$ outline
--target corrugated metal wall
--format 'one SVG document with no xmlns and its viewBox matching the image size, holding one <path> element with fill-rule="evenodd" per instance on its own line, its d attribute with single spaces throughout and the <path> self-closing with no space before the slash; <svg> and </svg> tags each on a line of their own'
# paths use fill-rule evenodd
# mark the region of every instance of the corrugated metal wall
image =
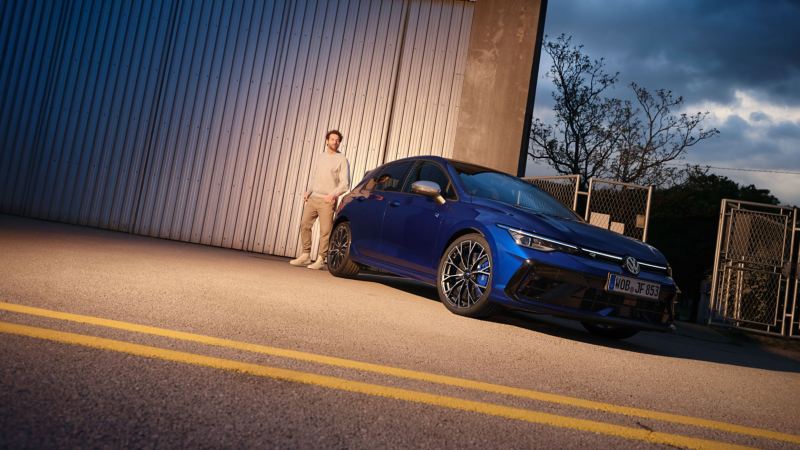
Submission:
<svg viewBox="0 0 800 450">
<path fill-rule="evenodd" d="M 325 130 L 338 127 L 345 135 L 342 149 L 350 161 L 354 184 L 369 169 L 389 160 L 420 153 L 451 155 L 473 5 L 462 1 L 327 1 L 203 1 L 7 0 L 0 4 L 0 190 L 0 211 L 186 241 L 281 255 L 295 255 L 301 206 L 300 194 L 306 187 L 314 157 L 322 151 Z"/>
</svg>

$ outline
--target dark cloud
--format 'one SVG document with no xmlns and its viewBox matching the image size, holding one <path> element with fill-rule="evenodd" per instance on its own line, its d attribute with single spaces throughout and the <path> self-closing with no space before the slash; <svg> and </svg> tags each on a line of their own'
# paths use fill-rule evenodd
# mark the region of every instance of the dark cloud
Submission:
<svg viewBox="0 0 800 450">
<path fill-rule="evenodd" d="M 780 122 L 770 130 L 769 136 L 777 139 L 796 140 L 800 143 L 800 123 L 790 122 Z M 798 163 L 800 166 L 800 157 L 798 157 Z"/>
<path fill-rule="evenodd" d="M 660 0 L 638 1 L 625 0 L 581 1 L 558 0 L 549 2 L 545 31 L 550 37 L 566 32 L 585 45 L 588 53 L 594 57 L 606 57 L 609 72 L 619 71 L 623 82 L 635 81 L 651 89 L 662 88 L 672 89 L 692 102 L 699 98 L 723 102 L 731 101 L 735 89 L 758 90 L 775 103 L 794 104 L 800 103 L 800 36 L 796 25 L 800 20 L 800 2 L 784 0 L 715 0 Z"/>
<path fill-rule="evenodd" d="M 763 112 L 759 111 L 758 112 L 754 112 L 750 114 L 750 119 L 755 122 L 762 122 L 766 121 L 767 122 L 771 121 L 771 120 L 770 116 Z"/>
<path fill-rule="evenodd" d="M 714 138 L 703 142 L 703 145 L 692 148 L 688 155 L 687 159 L 703 165 L 721 166 L 739 168 L 772 170 L 776 169 L 795 170 L 800 170 L 800 160 L 794 147 L 782 145 L 782 135 L 800 136 L 800 125 L 787 122 L 765 127 L 760 126 L 756 127 L 739 116 L 732 115 L 719 128 L 720 134 Z M 753 134 L 764 135 L 763 139 L 752 139 Z"/>
<path fill-rule="evenodd" d="M 594 59 L 604 57 L 608 73 L 620 72 L 620 81 L 609 95 L 631 99 L 628 83 L 635 82 L 651 90 L 663 88 L 685 98 L 685 105 L 719 105 L 737 114 L 725 117 L 728 113 L 717 110 L 723 117 L 709 116 L 707 124 L 719 128 L 719 135 L 690 148 L 686 156 L 686 162 L 748 170 L 718 172 L 740 182 L 755 185 L 781 193 L 781 200 L 800 204 L 800 175 L 748 171 L 754 169 L 800 171 L 800 121 L 796 118 L 800 104 L 800 32 L 796 31 L 800 18 L 800 0 L 549 0 L 544 32 L 552 39 L 563 33 L 573 36 L 573 42 L 583 44 L 588 55 Z M 547 55 L 542 55 L 536 97 L 535 116 L 545 118 L 552 109 L 552 84 L 544 77 L 551 64 Z M 743 93 L 758 105 L 766 105 L 763 110 L 742 107 L 737 91 Z M 532 164 L 528 173 L 540 175 L 553 172 L 540 164 Z M 795 112 L 783 114 L 781 107 L 788 107 Z"/>
</svg>

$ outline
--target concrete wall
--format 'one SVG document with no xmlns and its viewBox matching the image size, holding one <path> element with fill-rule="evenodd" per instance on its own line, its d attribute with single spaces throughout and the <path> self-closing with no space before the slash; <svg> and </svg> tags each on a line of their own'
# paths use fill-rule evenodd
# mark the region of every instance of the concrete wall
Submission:
<svg viewBox="0 0 800 450">
<path fill-rule="evenodd" d="M 460 104 L 461 108 L 453 152 L 453 158 L 471 162 L 518 175 L 524 172 L 525 155 L 521 151 L 522 136 L 529 130 L 530 114 L 538 69 L 538 57 L 546 0 L 476 1 Z"/>
</svg>

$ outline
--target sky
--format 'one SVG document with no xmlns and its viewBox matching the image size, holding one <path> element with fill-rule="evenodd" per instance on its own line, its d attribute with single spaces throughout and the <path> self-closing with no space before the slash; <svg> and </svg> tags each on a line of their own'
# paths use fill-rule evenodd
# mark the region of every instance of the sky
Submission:
<svg viewBox="0 0 800 450">
<path fill-rule="evenodd" d="M 585 53 L 593 59 L 605 58 L 607 73 L 619 72 L 619 80 L 609 95 L 620 98 L 631 98 L 629 83 L 634 82 L 653 91 L 662 87 L 684 97 L 683 113 L 710 112 L 703 125 L 717 128 L 721 134 L 690 147 L 683 162 L 736 170 L 712 168 L 709 172 L 728 177 L 738 183 L 768 189 L 784 204 L 800 205 L 800 24 L 800 0 L 548 0 L 544 34 L 552 39 L 563 33 L 573 36 L 573 44 L 583 44 Z M 534 116 L 552 124 L 552 82 L 545 76 L 552 63 L 544 52 L 541 57 L 534 110 Z M 554 175 L 555 171 L 544 163 L 528 160 L 526 175 Z M 770 171 L 796 172 L 791 174 Z"/>
</svg>

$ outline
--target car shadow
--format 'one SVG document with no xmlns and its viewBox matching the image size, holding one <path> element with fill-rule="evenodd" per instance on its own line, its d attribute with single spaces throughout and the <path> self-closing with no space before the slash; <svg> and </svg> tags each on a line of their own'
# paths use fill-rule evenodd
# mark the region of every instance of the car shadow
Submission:
<svg viewBox="0 0 800 450">
<path fill-rule="evenodd" d="M 628 339 L 620 340 L 606 338 L 590 334 L 576 321 L 506 309 L 501 313 L 483 320 L 515 327 L 564 339 L 621 350 L 659 356 L 702 361 L 774 371 L 800 373 L 800 342 L 773 337 L 756 336 L 732 330 L 722 329 L 692 323 L 676 322 L 676 331 L 670 333 L 642 332 Z M 388 275 L 367 273 L 359 275 L 359 280 L 377 283 L 439 303 L 437 288 L 412 280 Z"/>
</svg>

